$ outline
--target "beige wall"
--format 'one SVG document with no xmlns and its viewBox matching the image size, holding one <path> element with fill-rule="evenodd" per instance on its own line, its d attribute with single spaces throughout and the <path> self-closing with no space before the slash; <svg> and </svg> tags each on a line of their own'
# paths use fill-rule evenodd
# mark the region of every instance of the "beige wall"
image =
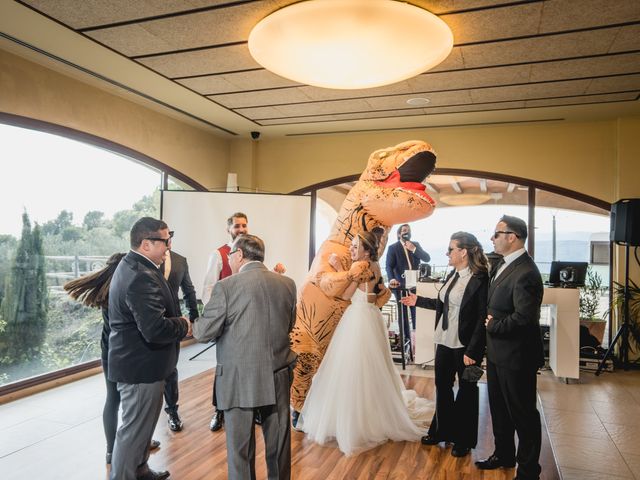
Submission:
<svg viewBox="0 0 640 480">
<path fill-rule="evenodd" d="M 212 135 L 209 131 L 185 123 L 89 85 L 0 50 L 0 111 L 54 123 L 86 132 L 113 141 L 149 156 L 181 172 L 209 188 L 215 188 L 226 185 L 229 156 L 229 140 Z"/>
<path fill-rule="evenodd" d="M 624 184 L 624 191 L 640 193 L 638 183 L 616 178 L 617 150 L 621 149 L 617 142 L 629 143 L 628 138 L 621 139 L 618 130 L 622 128 L 617 121 L 576 123 L 558 122 L 507 126 L 444 128 L 344 135 L 327 135 L 261 140 L 258 144 L 259 155 L 257 183 L 260 189 L 286 192 L 342 176 L 358 174 L 363 170 L 369 155 L 374 150 L 412 139 L 422 139 L 432 144 L 438 154 L 438 167 L 464 169 L 503 174 L 530 179 L 563 187 L 611 202 L 620 188 L 619 182 Z M 621 122 L 630 137 L 636 140 L 637 125 Z M 625 161 L 625 168 L 630 172 L 638 167 L 632 161 Z"/>
</svg>

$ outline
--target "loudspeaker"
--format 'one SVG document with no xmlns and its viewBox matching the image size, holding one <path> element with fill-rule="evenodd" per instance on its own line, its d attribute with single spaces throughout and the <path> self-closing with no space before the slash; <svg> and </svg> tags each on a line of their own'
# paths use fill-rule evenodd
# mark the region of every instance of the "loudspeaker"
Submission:
<svg viewBox="0 0 640 480">
<path fill-rule="evenodd" d="M 631 246 L 640 246 L 640 199 L 623 199 L 612 204 L 611 215 L 611 229 L 610 238 L 612 242 L 629 244 Z"/>
</svg>

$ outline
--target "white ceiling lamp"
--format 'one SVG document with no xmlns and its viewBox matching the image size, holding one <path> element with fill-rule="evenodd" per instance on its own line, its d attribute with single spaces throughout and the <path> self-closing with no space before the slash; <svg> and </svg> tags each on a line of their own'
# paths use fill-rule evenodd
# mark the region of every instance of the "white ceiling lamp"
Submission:
<svg viewBox="0 0 640 480">
<path fill-rule="evenodd" d="M 250 53 L 259 64 L 276 74 L 303 84 L 336 89 L 360 89 L 387 85 L 418 75 L 441 63 L 451 52 L 453 45 L 453 35 L 446 23 L 426 10 L 413 5 L 391 0 L 310 0 L 290 5 L 277 11 L 260 21 L 251 31 L 248 42 Z"/>
</svg>

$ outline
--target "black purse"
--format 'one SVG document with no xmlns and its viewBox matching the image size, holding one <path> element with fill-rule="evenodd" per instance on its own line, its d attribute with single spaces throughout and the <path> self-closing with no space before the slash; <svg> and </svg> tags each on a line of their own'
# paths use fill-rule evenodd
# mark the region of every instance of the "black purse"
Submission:
<svg viewBox="0 0 640 480">
<path fill-rule="evenodd" d="M 476 365 L 470 365 L 465 367 L 465 369 L 462 374 L 461 379 L 468 382 L 473 383 L 477 383 L 484 374 L 484 370 L 480 367 Z"/>
</svg>

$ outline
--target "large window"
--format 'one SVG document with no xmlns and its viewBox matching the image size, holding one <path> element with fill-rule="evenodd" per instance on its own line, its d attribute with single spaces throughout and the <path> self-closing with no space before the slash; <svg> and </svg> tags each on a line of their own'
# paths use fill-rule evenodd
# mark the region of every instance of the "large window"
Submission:
<svg viewBox="0 0 640 480">
<path fill-rule="evenodd" d="M 128 234 L 131 226 L 139 217 L 147 215 L 158 217 L 161 172 L 130 159 L 90 145 L 47 133 L 0 124 L 0 143 L 2 151 L 3 186 L 0 190 L 2 213 L 0 217 L 0 385 L 97 359 L 100 353 L 99 341 L 102 324 L 101 312 L 86 308 L 68 298 L 61 288 L 66 281 L 103 266 L 106 258 L 114 252 L 126 252 L 129 248 Z"/>
</svg>

